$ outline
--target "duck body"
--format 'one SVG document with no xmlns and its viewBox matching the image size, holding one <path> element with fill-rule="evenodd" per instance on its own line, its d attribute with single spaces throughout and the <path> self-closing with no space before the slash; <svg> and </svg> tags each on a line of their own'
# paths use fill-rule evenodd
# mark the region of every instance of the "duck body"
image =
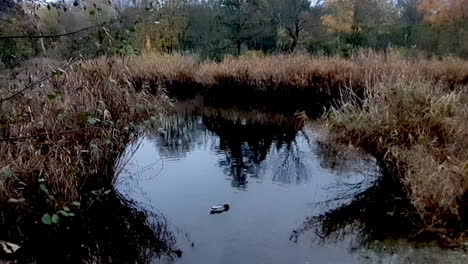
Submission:
<svg viewBox="0 0 468 264">
<path fill-rule="evenodd" d="M 229 210 L 230 208 L 228 204 L 217 204 L 219 205 L 215 205 L 210 208 L 211 209 L 210 214 L 216 214 L 224 212 Z"/>
</svg>

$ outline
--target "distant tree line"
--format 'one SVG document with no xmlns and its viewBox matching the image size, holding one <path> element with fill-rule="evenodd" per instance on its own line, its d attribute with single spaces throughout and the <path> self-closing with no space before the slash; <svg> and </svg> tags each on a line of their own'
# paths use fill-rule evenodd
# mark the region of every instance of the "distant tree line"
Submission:
<svg viewBox="0 0 468 264">
<path fill-rule="evenodd" d="M 1 0 L 0 5 L 0 60 L 7 66 L 27 58 L 38 56 L 65 58 L 81 56 L 87 58 L 105 55 L 129 55 L 150 52 L 170 53 L 174 52 L 196 54 L 203 58 L 220 60 L 227 55 L 286 53 L 301 51 L 330 55 L 336 54 L 347 56 L 362 48 L 378 50 L 396 49 L 407 55 L 422 53 L 432 56 L 453 55 L 468 58 L 468 0 L 61 0 L 53 2 L 40 0 Z"/>
</svg>

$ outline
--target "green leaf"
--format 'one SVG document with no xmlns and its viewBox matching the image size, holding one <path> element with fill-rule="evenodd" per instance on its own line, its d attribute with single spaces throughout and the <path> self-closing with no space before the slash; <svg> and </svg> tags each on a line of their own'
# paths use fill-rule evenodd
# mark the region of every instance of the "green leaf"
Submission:
<svg viewBox="0 0 468 264">
<path fill-rule="evenodd" d="M 88 117 L 87 122 L 89 125 L 93 125 L 101 121 L 100 119 L 92 117 Z"/>
<path fill-rule="evenodd" d="M 13 198 L 11 198 L 7 201 L 10 203 L 18 204 L 23 203 L 25 202 L 25 198 L 21 198 L 17 199 Z"/>
<path fill-rule="evenodd" d="M 40 184 L 39 186 L 42 191 L 47 194 L 49 194 L 49 192 L 47 188 L 44 184 Z"/>
<path fill-rule="evenodd" d="M 0 177 L 3 178 L 9 178 L 13 176 L 14 174 L 14 172 L 9 168 L 5 168 L 7 167 L 0 169 Z"/>
<path fill-rule="evenodd" d="M 136 32 L 136 27 L 135 26 L 131 26 L 132 27 L 128 28 L 128 31 L 131 32 Z"/>
<path fill-rule="evenodd" d="M 66 217 L 70 216 L 70 213 L 66 212 L 62 210 L 59 210 L 58 213 L 61 214 Z"/>
<path fill-rule="evenodd" d="M 72 204 L 73 205 L 77 207 L 80 207 L 81 203 L 80 205 L 80 202 L 76 201 L 73 201 Z"/>
<path fill-rule="evenodd" d="M 63 69 L 59 68 L 57 69 L 52 71 L 52 75 L 55 76 L 59 76 L 64 74 L 67 72 Z"/>
<path fill-rule="evenodd" d="M 48 99 L 50 100 L 54 100 L 58 97 L 57 94 L 53 93 L 49 93 L 47 96 Z"/>
<path fill-rule="evenodd" d="M 59 216 L 57 214 L 53 214 L 52 219 L 51 217 L 51 222 L 54 224 L 58 224 L 59 220 Z"/>
<path fill-rule="evenodd" d="M 46 214 L 42 217 L 41 221 L 43 221 L 41 222 L 47 225 L 53 224 L 52 223 L 52 217 L 50 215 Z"/>
<path fill-rule="evenodd" d="M 70 208 L 66 206 L 64 206 L 63 209 L 68 212 L 70 211 Z"/>
<path fill-rule="evenodd" d="M 94 10 L 92 10 L 88 13 L 92 16 L 96 15 L 96 11 Z"/>
<path fill-rule="evenodd" d="M 75 214 L 73 213 L 69 213 L 67 214 L 71 217 L 75 216 Z"/>
</svg>

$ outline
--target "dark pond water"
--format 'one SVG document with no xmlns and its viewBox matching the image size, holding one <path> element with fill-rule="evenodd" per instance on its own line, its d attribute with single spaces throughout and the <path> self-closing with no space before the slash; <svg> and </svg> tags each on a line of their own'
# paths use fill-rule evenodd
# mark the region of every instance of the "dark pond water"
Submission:
<svg viewBox="0 0 468 264">
<path fill-rule="evenodd" d="M 372 258 L 368 252 L 364 254 L 352 248 L 356 241 L 353 235 L 328 243 L 321 243 L 314 231 L 302 232 L 296 238 L 295 233 L 309 217 L 319 215 L 348 201 L 352 194 L 368 187 L 378 173 L 378 169 L 372 159 L 364 159 L 354 153 L 338 153 L 325 144 L 319 129 L 310 125 L 305 127 L 293 117 L 253 112 L 240 112 L 228 110 L 193 108 L 179 105 L 177 109 L 158 131 L 153 131 L 129 148 L 126 157 L 128 161 L 118 185 L 119 190 L 151 210 L 155 210 L 166 217 L 170 227 L 176 234 L 178 247 L 183 251 L 183 256 L 174 263 L 321 263 L 362 263 Z M 230 210 L 221 214 L 210 215 L 210 206 L 220 203 L 230 204 Z M 380 258 L 373 256 L 379 264 Z"/>
</svg>

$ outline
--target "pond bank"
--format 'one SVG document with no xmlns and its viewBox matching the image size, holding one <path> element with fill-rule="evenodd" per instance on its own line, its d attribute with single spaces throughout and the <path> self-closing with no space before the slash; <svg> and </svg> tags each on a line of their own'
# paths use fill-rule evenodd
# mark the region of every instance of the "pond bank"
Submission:
<svg viewBox="0 0 468 264">
<path fill-rule="evenodd" d="M 355 150 L 327 141 L 327 136 L 320 123 L 313 125 L 305 124 L 303 120 L 286 115 L 253 111 L 249 112 L 206 107 L 196 102 L 176 102 L 174 110 L 158 130 L 150 131 L 137 143 L 137 148 L 131 146 L 127 151 L 131 157 L 126 169 L 127 174 L 137 175 L 137 180 L 132 176 L 127 180 L 123 177 L 117 188 L 148 207 L 153 207 L 166 216 L 174 229 L 180 230 L 176 241 L 185 254 L 174 263 L 263 263 L 282 263 L 289 261 L 296 263 L 314 262 L 355 263 L 427 263 L 423 260 L 433 260 L 439 263 L 464 263 L 464 251 L 445 251 L 433 245 L 409 242 L 408 235 L 414 227 L 410 219 L 398 217 L 397 213 L 403 208 L 408 208 L 408 200 L 401 199 L 396 202 L 394 198 L 404 195 L 400 185 L 391 182 L 389 177 L 382 177 L 375 159 Z M 209 206 L 218 203 L 229 203 L 230 211 L 214 216 L 209 214 Z"/>
<path fill-rule="evenodd" d="M 413 224 L 412 235 L 436 236 L 447 246 L 461 245 L 466 240 L 468 217 L 466 206 L 468 194 L 468 121 L 467 97 L 468 91 L 468 62 L 456 59 L 408 61 L 393 54 L 381 54 L 367 53 L 347 59 L 329 57 L 287 56 L 275 56 L 260 58 L 231 58 L 219 63 L 207 62 L 199 64 L 192 59 L 180 56 L 159 57 L 155 60 L 136 58 L 127 62 L 135 72 L 133 82 L 138 87 L 155 87 L 164 86 L 172 97 L 185 99 L 201 96 L 205 104 L 217 107 L 234 107 L 242 109 L 258 109 L 291 113 L 303 111 L 310 117 L 320 117 L 323 113 L 327 113 L 323 119 L 332 132 L 331 137 L 338 142 L 354 145 L 375 156 L 383 166 L 388 167 L 388 177 L 392 177 L 408 202 L 409 208 L 402 208 L 401 216 L 410 218 Z"/>
<path fill-rule="evenodd" d="M 141 132 L 140 125 L 156 125 L 167 101 L 160 95 L 152 95 L 146 91 L 138 92 L 131 87 L 118 84 L 115 79 L 124 80 L 113 71 L 111 62 L 95 64 L 90 61 L 62 66 L 49 71 L 47 65 L 19 70 L 15 79 L 9 83 L 9 89 L 17 92 L 2 90 L 0 116 L 1 125 L 0 136 L 0 239 L 3 251 L 2 256 L 27 261 L 37 260 L 41 263 L 50 263 L 51 259 L 67 262 L 82 259 L 94 260 L 107 252 L 108 257 L 121 258 L 115 250 L 125 253 L 132 259 L 150 258 L 155 254 L 175 256 L 169 232 L 163 229 L 164 223 L 115 193 L 113 187 L 119 168 L 118 160 L 128 144 L 137 138 Z M 77 242 L 69 244 L 64 243 L 64 239 Z M 59 249 L 59 255 L 50 252 Z M 109 239 L 117 233 L 116 239 Z"/>
<path fill-rule="evenodd" d="M 336 107 L 325 117 L 336 141 L 357 146 L 373 154 L 396 173 L 392 172 L 420 221 L 413 231 L 433 234 L 442 241 L 449 241 L 448 245 L 459 245 L 463 239 L 467 214 L 466 205 L 467 160 L 466 155 L 466 85 L 468 81 L 467 62 L 458 60 L 412 62 L 385 55 L 370 54 L 349 60 L 340 58 L 297 56 L 229 59 L 221 63 L 197 63 L 191 58 L 176 56 L 156 56 L 101 59 L 67 65 L 52 71 L 46 66 L 17 70 L 16 80 L 8 83 L 8 89 L 2 90 L 0 115 L 1 127 L 0 195 L 1 213 L 9 216 L 7 226 L 19 222 L 26 212 L 32 212 L 38 223 L 49 221 L 62 210 L 92 191 L 110 189 L 116 178 L 116 162 L 128 144 L 139 136 L 141 124 L 158 126 L 168 100 L 166 93 L 175 97 L 191 98 L 198 95 L 208 104 L 223 106 L 239 105 L 243 109 L 273 110 L 290 113 L 300 110 L 317 117 L 331 106 Z M 8 241 L 13 236 L 17 244 L 21 239 L 9 233 L 9 228 L 2 228 L 1 240 Z M 436 215 L 435 219 L 427 220 L 429 215 Z M 438 178 L 424 175 L 443 176 Z"/>
<path fill-rule="evenodd" d="M 309 116 L 318 117 L 330 106 L 336 106 L 350 94 L 360 99 L 364 98 L 367 88 L 384 83 L 393 83 L 398 80 L 409 82 L 417 80 L 439 83 L 449 90 L 453 90 L 468 84 L 468 62 L 458 59 L 408 61 L 393 53 L 383 54 L 369 52 L 360 54 L 348 59 L 337 57 L 313 57 L 305 55 L 279 55 L 275 56 L 228 58 L 221 62 L 198 62 L 195 58 L 175 55 L 161 56 L 149 54 L 139 57 L 128 58 L 124 61 L 116 60 L 115 69 L 122 69 L 122 74 L 131 76 L 132 84 L 136 87 L 158 90 L 162 87 L 173 97 L 187 99 L 200 95 L 204 98 L 205 104 L 214 106 L 287 112 L 306 111 Z"/>
</svg>

